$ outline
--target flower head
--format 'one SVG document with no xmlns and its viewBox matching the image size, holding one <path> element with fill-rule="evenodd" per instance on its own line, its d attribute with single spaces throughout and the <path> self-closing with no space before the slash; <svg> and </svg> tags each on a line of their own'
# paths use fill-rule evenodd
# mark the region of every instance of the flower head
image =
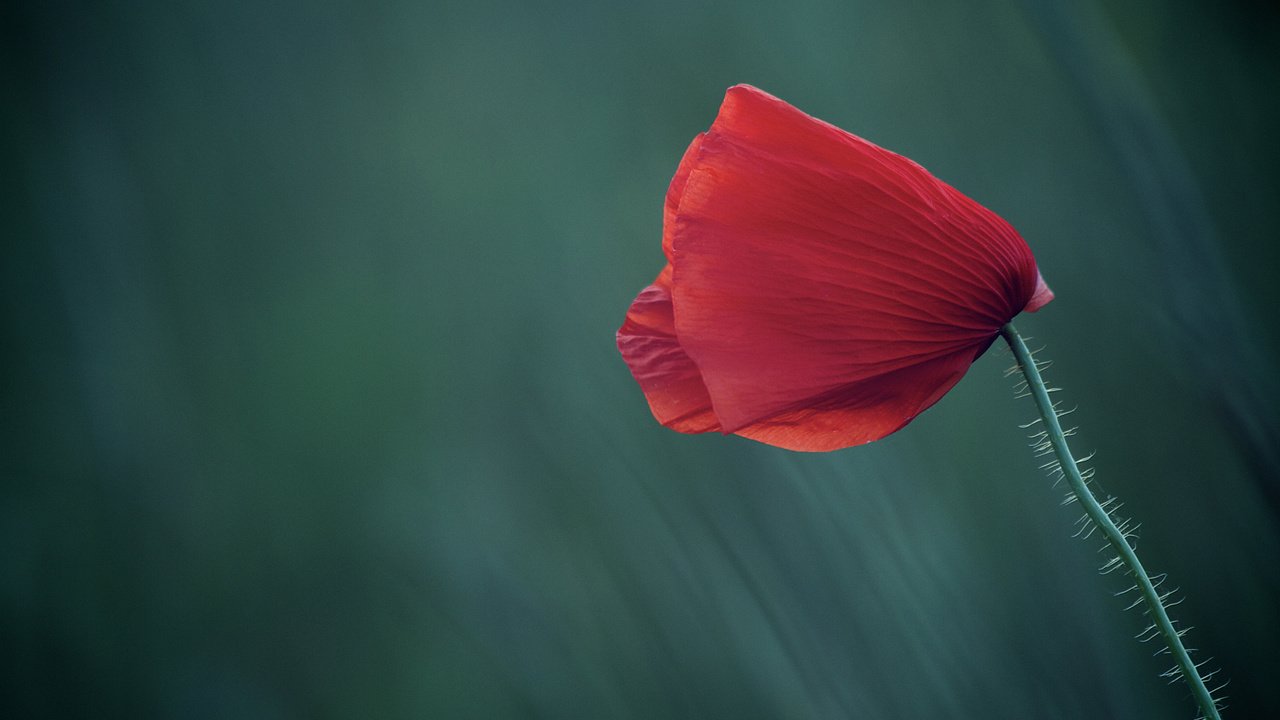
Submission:
<svg viewBox="0 0 1280 720">
<path fill-rule="evenodd" d="M 945 394 L 992 342 L 1002 326 L 1023 310 L 1034 311 L 1053 298 L 1026 243 L 1008 223 L 909 160 L 819 120 L 756 88 L 740 85 L 729 89 L 712 128 L 694 139 L 676 170 L 665 201 L 663 247 L 668 262 L 655 281 L 634 300 L 616 339 L 658 422 L 676 431 L 731 433 L 792 450 L 827 451 L 873 441 L 900 429 Z"/>
</svg>

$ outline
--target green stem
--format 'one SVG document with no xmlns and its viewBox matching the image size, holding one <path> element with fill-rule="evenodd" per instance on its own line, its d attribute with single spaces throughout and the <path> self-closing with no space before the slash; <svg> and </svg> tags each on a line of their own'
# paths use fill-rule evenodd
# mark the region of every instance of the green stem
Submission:
<svg viewBox="0 0 1280 720">
<path fill-rule="evenodd" d="M 1037 405 L 1047 438 L 1076 498 L 1084 508 L 1087 515 L 1103 533 L 1134 581 L 1148 608 L 1148 613 L 1158 631 L 1163 638 L 1183 677 L 1192 690 L 1204 716 L 1209 720 L 1221 720 L 1216 704 L 1169 618 L 1161 598 L 1124 534 L 1115 524 L 1107 510 L 1101 505 L 1088 487 L 1069 448 L 1047 389 L 1035 361 L 1022 338 L 1011 323 L 1002 326 L 1001 334 L 1010 346 L 1027 381 L 1028 388 Z"/>
</svg>

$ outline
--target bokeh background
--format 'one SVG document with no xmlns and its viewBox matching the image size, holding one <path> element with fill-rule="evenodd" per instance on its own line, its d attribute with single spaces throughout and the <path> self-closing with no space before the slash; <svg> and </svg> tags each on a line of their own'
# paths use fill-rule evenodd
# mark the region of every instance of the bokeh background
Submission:
<svg viewBox="0 0 1280 720">
<path fill-rule="evenodd" d="M 1169 664 L 1132 639 L 1145 622 L 1113 595 L 1124 581 L 1097 573 L 1099 541 L 1072 540 L 1076 515 L 1037 468 L 1018 426 L 1034 413 L 1002 376 L 1010 356 L 995 346 L 955 390 L 903 432 L 873 445 L 825 455 L 796 455 L 736 438 L 680 436 L 657 427 L 615 349 L 613 335 L 632 296 L 658 272 L 662 193 L 688 140 L 711 123 L 726 86 L 746 81 L 919 162 L 1008 219 L 1026 235 L 1059 299 L 1019 325 L 1056 363 L 1048 375 L 1079 408 L 1077 450 L 1097 452 L 1098 479 L 1143 524 L 1142 557 L 1188 597 L 1173 613 L 1230 685 L 1227 718 L 1280 717 L 1280 461 L 1276 404 L 1280 124 L 1280 24 L 1269 2 L 1225 2 L 792 2 L 69 2 L 7 3 L 0 13 L 3 359 L 0 393 L 0 713 L 8 717 L 349 718 L 1193 718 L 1188 692 L 1157 677 Z"/>
</svg>

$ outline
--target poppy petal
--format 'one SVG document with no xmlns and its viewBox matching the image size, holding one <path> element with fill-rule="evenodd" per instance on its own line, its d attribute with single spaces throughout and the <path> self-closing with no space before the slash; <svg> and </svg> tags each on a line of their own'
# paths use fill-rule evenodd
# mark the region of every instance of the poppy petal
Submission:
<svg viewBox="0 0 1280 720">
<path fill-rule="evenodd" d="M 784 446 L 825 448 L 834 420 L 848 424 L 843 441 L 871 441 L 898 429 L 947 391 L 1005 323 L 1027 304 L 1036 288 L 1034 259 L 1018 234 L 1000 218 L 939 180 L 913 162 L 813 118 L 757 89 L 732 87 L 711 130 L 700 138 L 683 185 L 670 235 L 675 338 L 704 383 L 722 428 Z"/>
<path fill-rule="evenodd" d="M 1025 312 L 1035 312 L 1054 299 L 1055 295 L 1049 287 L 1041 274 L 1037 272 L 1037 277 L 1035 289 L 1031 298 L 1023 310 Z"/>
<path fill-rule="evenodd" d="M 668 265 L 653 284 L 641 291 L 630 307 L 623 325 L 617 334 L 618 347 L 646 398 L 655 417 L 661 424 L 679 432 L 696 433 L 720 430 L 720 425 L 712 411 L 709 395 L 697 369 L 676 340 L 670 291 L 670 269 Z"/>
<path fill-rule="evenodd" d="M 900 429 L 926 409 L 935 403 L 961 379 L 974 360 L 971 352 L 963 351 L 884 375 L 871 382 L 845 388 L 841 394 L 827 399 L 824 403 L 787 412 L 737 430 L 735 434 L 789 450 L 812 452 L 824 452 L 867 443 L 884 437 Z"/>
</svg>

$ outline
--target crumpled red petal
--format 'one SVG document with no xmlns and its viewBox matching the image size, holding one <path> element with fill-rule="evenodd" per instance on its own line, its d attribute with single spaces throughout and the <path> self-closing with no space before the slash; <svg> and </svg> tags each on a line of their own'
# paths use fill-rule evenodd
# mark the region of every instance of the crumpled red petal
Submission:
<svg viewBox="0 0 1280 720">
<path fill-rule="evenodd" d="M 709 396 L 698 370 L 678 343 L 675 333 L 670 288 L 671 268 L 667 266 L 652 285 L 645 288 L 635 299 L 617 336 L 618 347 L 645 396 L 656 419 L 662 424 L 674 430 L 687 433 L 697 433 L 721 430 L 720 425 L 712 410 Z"/>
<path fill-rule="evenodd" d="M 1024 241 L 1007 223 L 912 162 L 816 119 L 753 87 L 730 88 L 713 127 L 690 144 L 669 188 L 664 211 L 664 248 L 671 265 L 635 300 L 618 341 L 658 420 L 685 433 L 718 430 L 797 450 L 829 450 L 872 441 L 899 429 L 942 397 L 990 344 L 1001 326 L 1021 310 L 1035 311 L 1052 298 Z"/>
</svg>

